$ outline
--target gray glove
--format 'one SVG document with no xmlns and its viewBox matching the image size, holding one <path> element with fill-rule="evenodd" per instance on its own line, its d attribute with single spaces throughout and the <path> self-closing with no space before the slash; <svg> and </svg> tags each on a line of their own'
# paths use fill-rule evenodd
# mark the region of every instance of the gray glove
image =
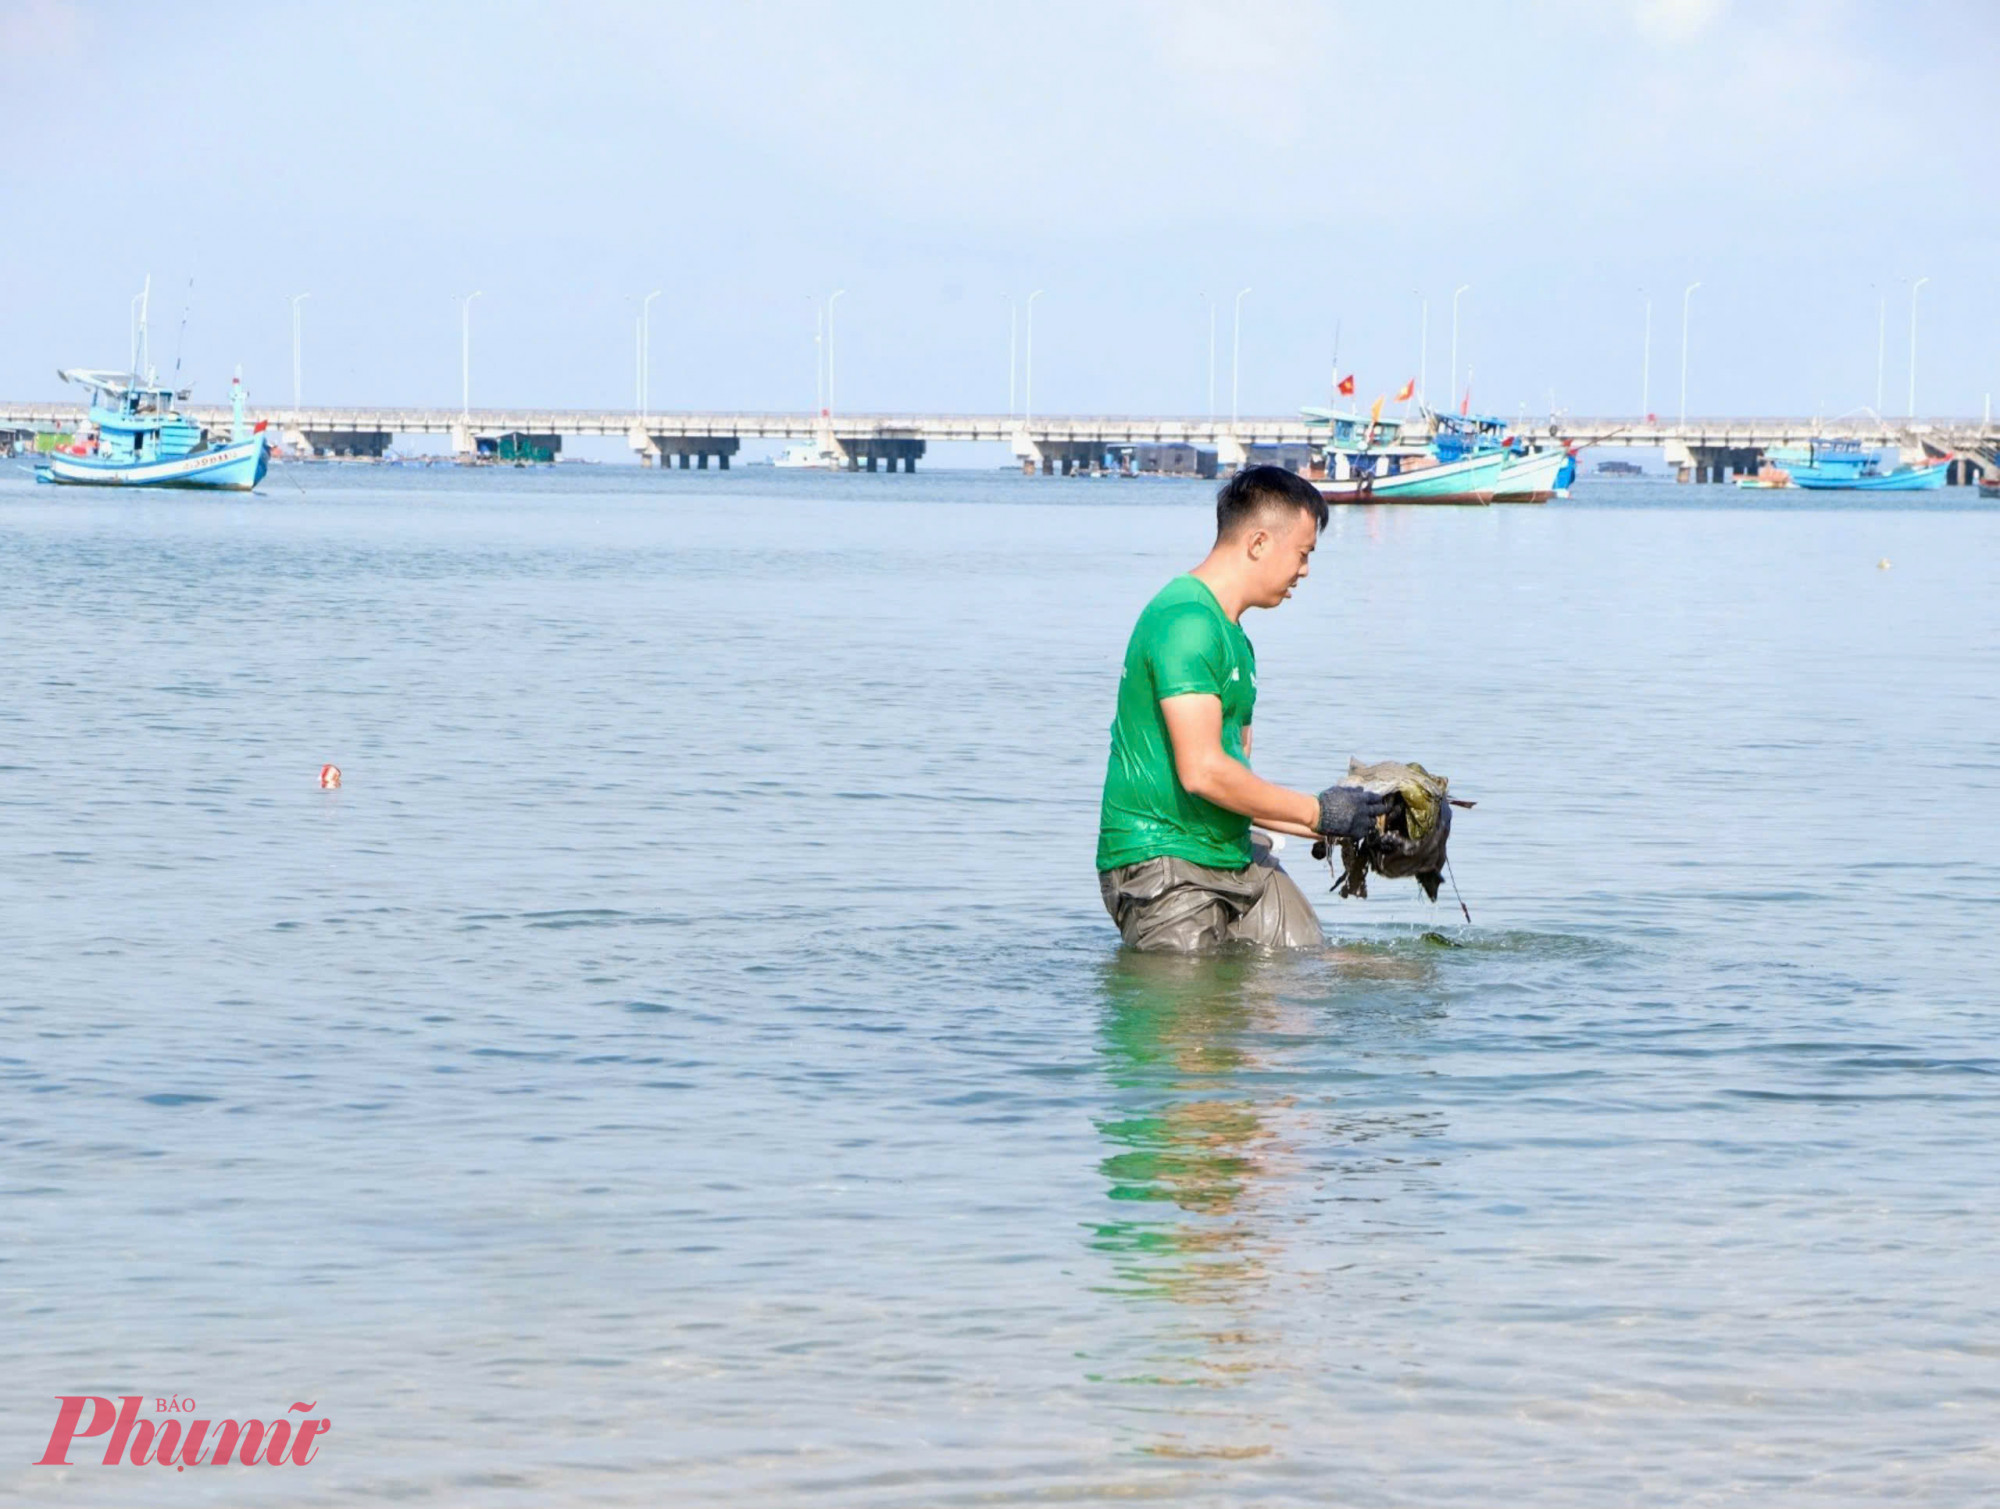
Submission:
<svg viewBox="0 0 2000 1509">
<path fill-rule="evenodd" d="M 1319 793 L 1319 818 L 1316 826 L 1320 833 L 1335 839 L 1360 840 L 1373 828 L 1376 819 L 1392 810 L 1393 797 L 1377 795 L 1353 785 L 1335 785 Z"/>
</svg>

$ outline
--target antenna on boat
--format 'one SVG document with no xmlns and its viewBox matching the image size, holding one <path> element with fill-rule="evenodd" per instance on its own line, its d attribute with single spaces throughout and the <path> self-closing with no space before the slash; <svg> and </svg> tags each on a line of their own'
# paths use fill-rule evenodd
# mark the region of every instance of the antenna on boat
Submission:
<svg viewBox="0 0 2000 1509">
<path fill-rule="evenodd" d="M 1339 408 L 1339 393 L 1338 389 L 1340 373 L 1339 362 L 1339 354 L 1341 334 L 1341 321 L 1337 317 L 1335 336 L 1333 344 L 1332 376 L 1331 380 L 1329 406 L 1335 409 Z"/>
<path fill-rule="evenodd" d="M 151 368 L 148 324 L 150 296 L 150 274 L 148 272 L 138 301 L 139 305 L 134 368 L 134 377 L 137 382 L 149 381 Z"/>
<path fill-rule="evenodd" d="M 173 372 L 176 387 L 178 375 L 181 369 L 185 332 L 191 310 L 192 292 L 195 280 L 191 277 L 189 281 L 187 297 L 176 345 L 176 357 Z"/>
</svg>

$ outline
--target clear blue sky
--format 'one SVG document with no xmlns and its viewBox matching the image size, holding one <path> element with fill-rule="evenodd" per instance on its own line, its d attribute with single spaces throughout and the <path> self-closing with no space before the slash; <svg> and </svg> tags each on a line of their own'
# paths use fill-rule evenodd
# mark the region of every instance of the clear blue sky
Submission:
<svg viewBox="0 0 2000 1509">
<path fill-rule="evenodd" d="M 1228 408 L 1229 298 L 1245 284 L 1241 408 L 1271 414 L 1324 399 L 1336 328 L 1365 400 L 1416 373 L 1420 292 L 1430 297 L 1432 390 L 1444 391 L 1451 290 L 1465 282 L 1460 345 L 1483 407 L 1625 414 L 1640 404 L 1643 288 L 1653 296 L 1653 408 L 1676 407 L 1682 287 L 1695 279 L 1691 411 L 1838 413 L 1875 397 L 1878 296 L 1888 296 L 1888 409 L 1905 404 L 1908 279 L 1923 275 L 1919 401 L 1925 412 L 1971 414 L 2000 382 L 2000 220 L 1991 186 L 2000 8 L 1984 0 L 1588 0 L 1370 5 L 1269 0 L 1071 0 L 1061 3 L 170 6 L 0 0 L 7 80 L 0 92 L 0 395 L 54 395 L 56 365 L 122 365 L 129 295 L 153 275 L 156 361 L 170 367 L 192 278 L 183 370 L 217 399 L 234 364 L 264 399 L 290 394 L 290 293 L 305 291 L 307 400 L 457 404 L 459 294 L 475 289 L 474 403 L 591 406 L 631 402 L 635 299 L 655 286 L 654 407 L 806 408 L 813 401 L 812 299 L 839 286 L 839 401 L 847 409 L 997 410 L 1006 406 L 1007 304 L 1037 286 L 1036 409 L 1199 413 L 1206 405 L 1207 293 L 1219 302 L 1219 404 Z"/>
</svg>

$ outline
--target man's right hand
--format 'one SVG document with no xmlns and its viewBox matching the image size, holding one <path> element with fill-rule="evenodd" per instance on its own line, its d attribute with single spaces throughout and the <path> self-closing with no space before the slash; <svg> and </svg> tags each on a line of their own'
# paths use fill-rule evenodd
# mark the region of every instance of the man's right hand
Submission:
<svg viewBox="0 0 2000 1509">
<path fill-rule="evenodd" d="M 1318 794 L 1319 814 L 1317 829 L 1321 834 L 1334 839 L 1360 840 L 1372 829 L 1377 819 L 1393 809 L 1393 797 L 1368 792 L 1359 786 L 1335 785 Z"/>
</svg>

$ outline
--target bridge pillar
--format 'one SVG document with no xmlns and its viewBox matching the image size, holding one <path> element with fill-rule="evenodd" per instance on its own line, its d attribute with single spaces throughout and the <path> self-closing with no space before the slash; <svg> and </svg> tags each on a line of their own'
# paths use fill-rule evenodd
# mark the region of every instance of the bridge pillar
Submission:
<svg viewBox="0 0 2000 1509">
<path fill-rule="evenodd" d="M 1031 474 L 1039 467 L 1041 474 L 1071 476 L 1078 472 L 1102 468 L 1109 447 L 1105 442 L 1094 440 L 1068 440 L 1032 438 L 1018 431 L 1014 438 L 1014 452 L 1021 458 L 1024 472 Z"/>
<path fill-rule="evenodd" d="M 1694 461 L 1693 453 L 1684 440 L 1669 437 L 1662 446 L 1665 463 L 1673 469 L 1678 483 L 1685 484 L 1690 483 Z"/>
<path fill-rule="evenodd" d="M 708 469 L 711 457 L 715 458 L 721 469 L 729 469 L 730 459 L 740 448 L 740 438 L 731 435 L 655 435 L 647 437 L 649 445 L 661 456 L 663 464 L 670 464 L 676 455 L 684 471 L 697 463 L 700 469 Z"/>
<path fill-rule="evenodd" d="M 393 434 L 383 431 L 333 430 L 296 432 L 304 447 L 317 456 L 380 459 L 392 443 Z"/>
<path fill-rule="evenodd" d="M 476 438 L 469 424 L 459 423 L 453 425 L 450 431 L 450 438 L 454 452 L 461 457 L 470 457 L 476 455 L 477 447 Z"/>
<path fill-rule="evenodd" d="M 1219 437 L 1217 444 L 1217 458 L 1219 466 L 1232 472 L 1242 470 L 1249 462 L 1249 449 L 1234 433 Z"/>
<path fill-rule="evenodd" d="M 879 433 L 833 437 L 832 443 L 836 453 L 847 459 L 849 470 L 856 470 L 864 461 L 867 472 L 885 470 L 894 473 L 900 461 L 905 472 L 914 472 L 916 460 L 925 454 L 928 442 L 910 433 Z"/>
</svg>

